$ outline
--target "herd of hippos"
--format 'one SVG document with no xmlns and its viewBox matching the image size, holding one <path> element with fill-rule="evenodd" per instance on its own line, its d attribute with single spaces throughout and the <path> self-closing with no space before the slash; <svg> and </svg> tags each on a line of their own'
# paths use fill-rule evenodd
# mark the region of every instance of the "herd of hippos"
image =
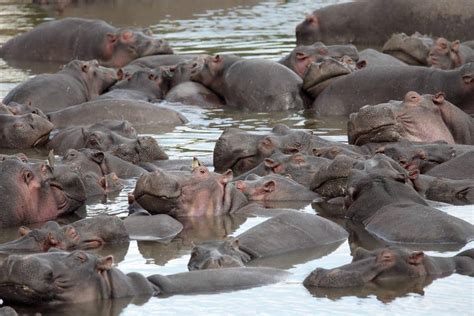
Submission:
<svg viewBox="0 0 474 316">
<path fill-rule="evenodd" d="M 46 160 L 29 159 L 25 154 L 0 155 L 0 227 L 19 227 L 19 238 L 0 245 L 0 299 L 7 305 L 46 305 L 145 295 L 167 295 L 183 293 L 211 293 L 251 287 L 282 281 L 289 273 L 275 268 L 245 266 L 254 259 L 342 243 L 354 229 L 362 230 L 379 245 L 371 250 L 352 248 L 353 263 L 331 269 L 316 268 L 303 282 L 307 288 L 356 288 L 446 276 L 452 273 L 474 276 L 474 248 L 450 257 L 429 256 L 419 249 L 457 251 L 474 239 L 474 225 L 435 208 L 444 203 L 463 205 L 474 204 L 474 81 L 474 41 L 470 41 L 474 27 L 474 2 L 470 0 L 368 0 L 328 6 L 313 12 L 295 28 L 297 47 L 280 61 L 242 58 L 234 55 L 175 55 L 167 42 L 153 37 L 148 29 L 116 28 L 103 21 L 73 18 L 46 22 L 6 42 L 0 49 L 0 57 L 6 60 L 56 61 L 66 63 L 57 73 L 38 75 L 18 85 L 7 94 L 0 105 L 0 147 L 9 149 L 44 148 L 51 153 Z M 326 140 L 310 132 L 277 125 L 266 135 L 233 128 L 226 129 L 214 145 L 213 170 L 198 159 L 171 161 L 153 137 L 138 136 L 135 128 L 152 127 L 163 130 L 187 123 L 187 119 L 173 108 L 157 105 L 158 99 L 208 107 L 222 107 L 259 112 L 305 110 L 324 116 L 348 116 L 348 144 Z M 179 219 L 186 217 L 214 216 L 225 214 L 261 215 L 270 218 L 233 239 L 206 242 L 194 246 L 186 274 L 143 276 L 137 273 L 125 274 L 113 266 L 113 258 L 84 251 L 131 239 L 171 240 L 184 228 Z M 75 212 L 91 197 L 122 189 L 121 179 L 138 178 L 134 192 L 129 194 L 130 214 L 125 220 L 114 216 L 98 216 L 63 225 L 51 220 Z M 267 208 L 255 202 L 296 201 L 311 203 L 324 217 L 291 209 Z M 40 228 L 30 229 L 22 225 L 49 221 Z M 344 227 L 327 218 L 347 218 Z M 383 48 L 358 50 L 353 44 Z"/>
</svg>

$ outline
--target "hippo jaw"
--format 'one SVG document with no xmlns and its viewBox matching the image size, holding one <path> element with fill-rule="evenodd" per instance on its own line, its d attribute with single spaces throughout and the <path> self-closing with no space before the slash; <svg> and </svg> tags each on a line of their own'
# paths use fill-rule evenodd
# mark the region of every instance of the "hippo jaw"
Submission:
<svg viewBox="0 0 474 316">
<path fill-rule="evenodd" d="M 53 291 L 48 291 L 40 292 L 36 290 L 31 288 L 25 284 L 20 284 L 12 283 L 6 282 L 8 283 L 0 283 L 0 296 L 5 303 L 13 302 L 18 304 L 31 305 L 35 305 L 42 304 L 46 302 L 56 301 L 58 298 L 54 295 Z"/>
</svg>

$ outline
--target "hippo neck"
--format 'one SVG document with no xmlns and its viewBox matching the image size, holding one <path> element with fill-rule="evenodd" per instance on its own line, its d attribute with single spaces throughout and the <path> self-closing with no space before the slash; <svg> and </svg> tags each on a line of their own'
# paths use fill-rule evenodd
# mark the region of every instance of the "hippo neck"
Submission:
<svg viewBox="0 0 474 316">
<path fill-rule="evenodd" d="M 148 281 L 145 277 L 138 273 L 130 273 L 126 275 L 115 267 L 103 274 L 103 279 L 102 294 L 103 298 L 119 298 L 137 296 L 141 295 L 146 296 L 154 296 L 159 293 L 159 289 L 155 285 Z"/>
<path fill-rule="evenodd" d="M 423 263 L 425 267 L 427 275 L 434 275 L 432 276 L 441 275 L 446 276 L 451 274 L 456 271 L 456 263 L 454 257 L 435 257 L 429 256 L 425 258 Z"/>
<path fill-rule="evenodd" d="M 71 78 L 84 88 L 83 92 L 84 94 L 84 98 L 87 102 L 91 100 L 93 96 L 98 96 L 99 94 L 98 92 L 92 91 L 93 89 L 92 88 L 88 83 L 81 75 L 81 69 L 71 68 L 66 68 L 62 70 L 61 69 L 61 73 Z"/>
</svg>

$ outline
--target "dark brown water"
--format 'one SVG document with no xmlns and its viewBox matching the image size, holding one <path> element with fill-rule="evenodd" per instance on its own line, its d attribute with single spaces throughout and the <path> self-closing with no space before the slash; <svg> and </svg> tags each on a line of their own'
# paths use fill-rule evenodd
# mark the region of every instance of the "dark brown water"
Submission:
<svg viewBox="0 0 474 316">
<path fill-rule="evenodd" d="M 79 5 L 70 7 L 61 12 L 51 9 L 44 11 L 30 5 L 0 1 L 0 45 L 16 34 L 25 31 L 44 21 L 69 16 L 100 18 L 118 26 L 150 26 L 157 36 L 166 38 L 177 52 L 210 53 L 232 52 L 247 57 L 259 57 L 277 60 L 294 47 L 294 27 L 308 13 L 318 7 L 338 2 L 333 0 L 323 1 L 297 0 L 293 1 L 173 0 L 103 0 L 99 1 L 78 1 Z M 53 310 L 68 315 L 119 315 L 167 314 L 245 315 L 262 314 L 266 315 L 353 314 L 380 314 L 473 315 L 474 283 L 471 277 L 456 275 L 435 281 L 422 291 L 413 289 L 407 293 L 335 293 L 331 292 L 311 293 L 300 283 L 316 267 L 330 268 L 350 262 L 351 258 L 348 241 L 335 249 L 321 249 L 268 260 L 256 264 L 276 266 L 288 269 L 292 274 L 287 281 L 275 285 L 235 292 L 210 295 L 175 296 L 167 298 L 139 298 L 89 303 Z M 189 158 L 195 156 L 210 159 L 216 140 L 224 128 L 232 126 L 263 133 L 271 129 L 275 124 L 284 123 L 295 128 L 307 129 L 332 140 L 346 141 L 346 121 L 342 119 L 316 119 L 309 113 L 258 113 L 246 114 L 221 110 L 204 110 L 196 107 L 172 104 L 189 118 L 190 123 L 165 134 L 158 134 L 151 129 L 146 133 L 156 138 L 172 158 Z M 192 242 L 234 236 L 265 220 L 261 218 L 244 219 L 232 217 L 224 217 L 206 221 L 195 221 L 181 237 L 168 245 L 133 241 L 128 244 L 100 250 L 100 254 L 113 254 L 119 268 L 125 272 L 139 272 L 145 275 L 186 272 Z M 57 65 L 32 64 L 8 65 L 0 59 L 0 98 L 17 84 L 35 73 L 57 71 Z M 87 216 L 105 213 L 126 216 L 127 192 L 133 190 L 134 181 L 129 181 L 122 193 L 105 201 L 94 202 L 87 206 Z M 442 210 L 474 223 L 472 206 L 462 207 L 446 207 Z M 4 229 L 0 234 L 0 242 L 14 238 L 17 229 Z M 429 254 L 452 255 L 453 252 L 428 252 Z M 28 155 L 42 157 L 40 153 L 29 151 Z M 303 211 L 314 212 L 309 204 Z M 472 247 L 474 243 L 470 243 L 464 249 Z"/>
</svg>

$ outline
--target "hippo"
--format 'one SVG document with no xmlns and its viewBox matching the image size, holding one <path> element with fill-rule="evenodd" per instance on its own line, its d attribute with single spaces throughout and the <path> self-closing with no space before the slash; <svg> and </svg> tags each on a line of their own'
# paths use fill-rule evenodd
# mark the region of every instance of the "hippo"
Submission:
<svg viewBox="0 0 474 316">
<path fill-rule="evenodd" d="M 164 95 L 163 90 L 163 81 L 161 75 L 159 68 L 158 70 L 141 70 L 137 71 L 127 78 L 117 83 L 108 89 L 110 90 L 94 99 L 121 99 L 140 100 L 148 102 L 152 102 L 163 99 Z"/>
<path fill-rule="evenodd" d="M 286 67 L 276 62 L 258 59 L 243 59 L 236 56 L 226 55 L 216 55 L 214 56 L 206 56 L 195 62 L 191 72 L 191 80 L 198 82 L 209 88 L 214 92 L 225 100 L 226 106 L 240 110 L 259 112 L 296 110 L 303 108 L 303 100 L 301 96 L 301 86 L 302 80 L 293 72 Z M 249 78 L 249 80 L 242 80 L 242 78 Z"/>
<path fill-rule="evenodd" d="M 235 180 L 239 180 L 246 179 L 251 174 L 255 174 L 259 176 L 263 176 L 273 174 L 288 175 L 291 179 L 305 187 L 309 188 L 311 182 L 315 174 L 319 170 L 330 162 L 328 159 L 311 155 L 305 155 L 301 153 L 296 153 L 287 155 L 277 152 L 268 158 L 266 158 L 256 167 L 236 177 Z"/>
<path fill-rule="evenodd" d="M 193 248 L 188 265 L 190 271 L 196 270 L 235 267 L 243 266 L 250 261 L 258 258 L 269 257 L 304 249 L 308 250 L 335 244 L 339 245 L 346 240 L 348 235 L 346 231 L 338 225 L 317 215 L 291 211 L 273 217 L 258 225 L 248 230 L 234 239 L 222 241 L 217 241 L 206 242 Z"/>
<path fill-rule="evenodd" d="M 451 42 L 444 38 L 440 36 L 434 43 L 430 50 L 428 55 L 427 64 L 434 68 L 445 69 L 454 69 L 466 63 L 474 62 L 474 49 L 468 46 L 461 44 L 459 40 Z"/>
<path fill-rule="evenodd" d="M 407 64 L 411 65 L 424 66 L 428 66 L 428 58 L 430 50 L 433 45 L 434 41 L 431 37 L 416 32 L 409 36 L 404 33 L 394 33 L 384 45 L 382 49 L 383 53 L 390 55 Z"/>
<path fill-rule="evenodd" d="M 53 129 L 53 124 L 47 120 L 35 114 L 14 115 L 8 114 L 0 114 L 0 148 L 12 148 L 17 149 L 35 147 L 44 145 L 48 140 L 50 133 Z"/>
<path fill-rule="evenodd" d="M 174 217 L 199 216 L 214 216 L 232 213 L 237 211 L 249 202 L 244 195 L 230 182 L 233 178 L 232 171 L 229 170 L 222 174 L 211 172 L 204 166 L 193 163 L 194 167 L 192 171 L 166 171 L 161 169 L 148 173 L 143 174 L 137 181 L 133 194 L 135 200 L 145 209 L 153 214 L 167 214 Z"/>
<path fill-rule="evenodd" d="M 0 252 L 14 253 L 19 252 L 25 253 L 30 252 L 46 252 L 52 248 L 71 251 L 80 249 L 85 250 L 96 249 L 108 244 L 126 242 L 130 239 L 149 240 L 167 243 L 177 235 L 183 228 L 182 224 L 170 217 L 164 214 L 151 216 L 136 215 L 128 217 L 123 220 L 115 216 L 97 216 L 80 220 L 68 225 L 60 226 L 56 221 L 49 221 L 40 228 L 34 230 L 24 226 L 19 228 L 20 238 L 0 245 Z"/>
<path fill-rule="evenodd" d="M 25 256 L 11 255 L 0 263 L 0 296 L 6 304 L 23 304 L 39 306 L 54 305 L 60 303 L 77 303 L 134 296 L 151 296 L 181 294 L 210 293 L 237 290 L 279 282 L 287 277 L 288 273 L 282 270 L 269 268 L 234 268 L 222 270 L 208 270 L 187 272 L 164 276 L 160 275 L 151 275 L 146 278 L 140 274 L 132 272 L 126 275 L 113 266 L 113 256 L 100 257 L 91 253 L 78 250 L 73 252 L 53 251 Z M 57 284 L 68 284 L 68 286 L 58 286 Z"/>
<path fill-rule="evenodd" d="M 91 100 L 98 96 L 117 81 L 117 75 L 114 69 L 107 68 L 100 66 L 96 60 L 87 61 L 73 60 L 66 65 L 58 72 L 54 74 L 41 74 L 18 85 L 5 96 L 3 102 L 7 104 L 11 102 L 26 103 L 30 102 L 40 109 L 45 112 L 55 111 Z"/>
<path fill-rule="evenodd" d="M 356 62 L 359 60 L 358 52 L 356 47 L 352 45 L 333 45 L 327 46 L 321 42 L 317 42 L 308 46 L 301 45 L 295 48 L 289 55 L 282 58 L 279 62 L 292 70 L 302 78 L 304 77 L 305 70 L 308 65 L 313 62 L 320 62 L 322 59 L 327 58 L 341 59 L 343 56 L 347 56 Z"/>
<path fill-rule="evenodd" d="M 423 142 L 445 142 L 449 144 L 456 143 L 474 145 L 474 119 L 451 103 L 446 100 L 443 92 L 435 95 L 426 95 L 420 96 L 417 92 L 411 91 L 405 95 L 403 101 L 392 101 L 388 103 L 362 107 L 358 113 L 352 113 L 349 118 L 348 127 L 349 144 L 362 145 L 369 142 L 395 142 L 403 138 L 410 141 Z M 418 120 L 423 116 L 423 122 Z"/>
<path fill-rule="evenodd" d="M 27 60 L 68 62 L 73 59 L 91 60 L 96 58 L 103 66 L 118 68 L 124 66 L 133 60 L 145 56 L 159 54 L 171 54 L 172 50 L 166 41 L 153 38 L 150 33 L 128 28 L 118 29 L 103 21 L 78 18 L 66 18 L 61 20 L 44 22 L 35 28 L 8 41 L 0 48 L 0 56 L 5 59 L 14 59 Z"/>
<path fill-rule="evenodd" d="M 466 221 L 456 218 L 434 208 L 428 206 L 427 202 L 410 186 L 406 184 L 406 176 L 392 178 L 385 176 L 367 174 L 353 169 L 348 181 L 346 199 L 345 197 L 346 215 L 351 221 L 362 223 L 367 231 L 388 243 L 403 243 L 429 245 L 448 245 L 453 247 L 462 246 L 474 239 L 474 226 Z M 423 222 L 423 227 L 421 231 L 415 227 Z"/>
<path fill-rule="evenodd" d="M 213 162 L 216 172 L 223 172 L 230 168 L 235 175 L 239 175 L 256 167 L 266 158 L 278 151 L 287 154 L 299 152 L 309 154 L 311 153 L 314 147 L 320 147 L 332 145 L 333 143 L 303 130 L 293 130 L 283 124 L 279 124 L 274 127 L 269 135 L 254 134 L 246 131 L 235 128 L 226 128 L 217 141 L 214 149 L 213 158 Z"/>
<path fill-rule="evenodd" d="M 0 210 L 0 227 L 15 226 L 44 221 L 54 219 L 60 216 L 72 213 L 82 206 L 85 200 L 84 186 L 77 177 L 71 179 L 69 174 L 64 174 L 57 176 L 54 175 L 50 167 L 43 163 L 33 164 L 23 162 L 18 159 L 8 159 L 0 162 L 0 174 L 2 186 L 0 186 Z"/>
<path fill-rule="evenodd" d="M 356 287 L 362 287 L 371 284 L 378 286 L 385 286 L 395 282 L 408 282 L 412 279 L 417 278 L 421 278 L 432 277 L 436 278 L 445 277 L 453 273 L 457 273 L 462 275 L 473 276 L 474 272 L 474 254 L 473 249 L 469 249 L 450 257 L 439 257 L 427 255 L 422 251 L 411 251 L 398 247 L 391 247 L 381 248 L 371 251 L 359 247 L 354 251 L 352 262 L 337 268 L 331 269 L 316 268 L 302 283 L 307 287 L 335 288 Z"/>
<path fill-rule="evenodd" d="M 416 178 L 412 180 L 416 191 L 430 200 L 442 202 L 457 205 L 463 205 L 474 204 L 474 179 L 453 180 L 451 179 L 434 177 L 420 174 Z"/>
<path fill-rule="evenodd" d="M 301 200 L 312 201 L 317 198 L 319 198 L 319 194 L 311 191 L 304 186 L 293 180 L 289 177 L 276 174 L 272 174 L 261 177 L 254 174 L 249 174 L 244 180 L 240 180 L 235 183 L 236 188 L 245 194 L 245 195 L 249 201 L 286 201 Z"/>
<path fill-rule="evenodd" d="M 106 99 L 87 102 L 71 107 L 65 109 L 47 113 L 49 120 L 53 123 L 56 128 L 61 128 L 80 125 L 95 124 L 107 119 L 114 120 L 127 120 L 137 129 L 148 127 L 152 127 L 162 130 L 171 130 L 176 126 L 185 124 L 187 120 L 183 115 L 172 109 L 141 101 Z"/>
<path fill-rule="evenodd" d="M 400 32 L 411 34 L 417 32 L 450 38 L 458 38 L 462 41 L 471 39 L 470 29 L 474 27 L 473 17 L 474 5 L 470 0 L 459 0 L 454 2 L 447 0 L 420 0 L 415 3 L 409 0 L 373 0 L 369 1 L 359 1 L 332 5 L 316 10 L 301 23 L 296 26 L 296 45 L 310 45 L 317 41 L 321 41 L 327 44 L 338 44 L 375 45 L 382 46 L 393 33 Z"/>
<path fill-rule="evenodd" d="M 434 94 L 444 91 L 448 100 L 467 113 L 474 113 L 474 67 L 474 63 L 468 63 L 454 70 L 443 70 L 418 66 L 406 67 L 369 67 L 342 77 L 334 82 L 319 95 L 312 105 L 315 112 L 319 115 L 348 115 L 359 110 L 363 105 L 384 103 L 388 100 L 401 100 L 408 91 L 416 91 L 421 94 Z"/>
<path fill-rule="evenodd" d="M 111 173 L 115 174 L 120 178 L 127 178 L 136 177 L 146 172 L 143 168 L 123 160 L 109 153 L 92 149 L 86 149 L 84 148 L 79 150 L 71 149 L 66 152 L 62 159 L 62 163 L 68 166 L 73 170 L 77 171 L 79 174 L 84 173 L 88 173 L 90 172 L 100 176 L 104 176 Z"/>
<path fill-rule="evenodd" d="M 136 70 L 141 69 L 154 69 L 159 68 L 163 66 L 172 66 L 184 62 L 191 60 L 199 56 L 194 54 L 162 54 L 158 55 L 154 55 L 142 57 L 134 60 L 122 68 L 126 76 L 130 75 Z"/>
</svg>

